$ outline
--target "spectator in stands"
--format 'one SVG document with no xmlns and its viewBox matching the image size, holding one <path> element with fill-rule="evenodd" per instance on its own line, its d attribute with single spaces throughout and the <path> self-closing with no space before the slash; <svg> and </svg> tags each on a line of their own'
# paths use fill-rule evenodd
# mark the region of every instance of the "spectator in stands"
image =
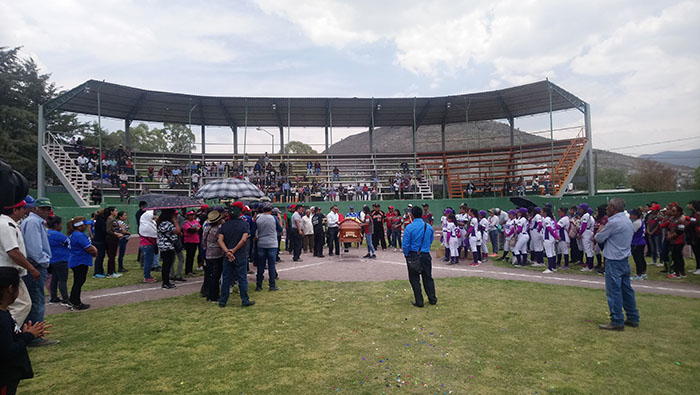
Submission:
<svg viewBox="0 0 700 395">
<path fill-rule="evenodd" d="M 511 184 L 510 180 L 506 178 L 504 181 L 503 187 L 503 191 L 502 196 L 505 197 L 510 196 L 512 187 Z"/>
<path fill-rule="evenodd" d="M 130 193 L 126 183 L 121 183 L 119 188 L 120 202 L 122 202 L 126 199 L 128 203 L 128 201 L 130 197 Z"/>
<path fill-rule="evenodd" d="M 484 181 L 483 188 L 483 196 L 487 197 L 492 195 L 492 184 L 490 180 L 489 179 L 485 179 Z"/>
<path fill-rule="evenodd" d="M 365 183 L 362 188 L 362 199 L 367 201 L 368 199 L 369 201 L 369 188 L 366 183 Z"/>
<path fill-rule="evenodd" d="M 407 173 L 409 172 L 409 168 L 407 162 L 405 161 L 403 161 L 400 165 L 402 173 L 406 174 Z"/>
<path fill-rule="evenodd" d="M 82 152 L 79 157 L 76 160 L 77 163 L 81 171 L 85 172 L 88 171 L 88 166 L 89 160 Z"/>
<path fill-rule="evenodd" d="M 131 234 L 129 230 L 130 228 L 127 222 L 127 215 L 126 211 L 119 211 L 117 215 L 117 223 L 119 227 L 122 236 L 119 240 L 118 257 L 118 267 L 117 271 L 120 273 L 128 272 L 123 263 L 127 245 L 128 241 L 130 238 Z"/>
<path fill-rule="evenodd" d="M 316 161 L 314 165 L 315 173 L 316 176 L 319 176 L 321 171 L 321 165 L 319 161 Z"/>
<path fill-rule="evenodd" d="M 465 191 L 467 192 L 467 197 L 470 198 L 472 197 L 475 190 L 475 186 L 474 185 L 470 180 L 465 187 Z"/>
<path fill-rule="evenodd" d="M 539 188 L 539 178 L 536 174 L 533 178 L 531 186 L 532 186 L 532 191 L 534 194 L 538 194 L 540 193 Z"/>
<path fill-rule="evenodd" d="M 306 165 L 306 174 L 309 175 L 313 175 L 313 163 L 310 161 L 308 161 Z"/>
<path fill-rule="evenodd" d="M 196 172 L 193 172 L 191 176 L 192 189 L 195 191 L 199 189 L 200 174 Z"/>
<path fill-rule="evenodd" d="M 551 175 L 547 172 L 549 171 L 545 171 L 543 175 L 543 179 L 544 191 L 546 196 L 550 196 L 550 195 Z"/>
<path fill-rule="evenodd" d="M 49 243 L 51 248 L 51 255 L 50 266 L 51 270 L 50 293 L 50 298 L 49 303 L 60 303 L 67 306 L 69 305 L 69 295 L 67 289 L 68 267 L 68 262 L 70 254 L 70 243 L 67 236 L 61 232 L 63 226 L 61 217 L 57 216 L 53 216 L 48 218 L 47 222 Z M 58 290 L 61 294 L 61 299 L 58 298 Z"/>
<path fill-rule="evenodd" d="M 334 166 L 334 167 L 332 171 L 333 175 L 332 176 L 332 181 L 340 181 L 340 172 L 337 166 Z"/>
</svg>

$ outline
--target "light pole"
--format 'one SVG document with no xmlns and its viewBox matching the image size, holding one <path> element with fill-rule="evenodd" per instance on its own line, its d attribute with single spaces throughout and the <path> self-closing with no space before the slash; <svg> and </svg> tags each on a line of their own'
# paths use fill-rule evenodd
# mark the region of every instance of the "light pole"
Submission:
<svg viewBox="0 0 700 395">
<path fill-rule="evenodd" d="M 188 172 L 190 176 L 190 178 L 188 184 L 188 196 L 191 196 L 192 192 L 192 179 L 191 181 L 192 173 L 192 147 L 190 146 L 188 147 L 189 155 L 189 162 L 188 166 L 189 166 Z M 189 126 L 189 130 L 190 134 L 192 133 L 191 128 L 192 121 L 191 117 L 192 111 L 198 106 L 195 103 L 193 107 L 191 103 L 192 101 L 190 98 L 190 109 L 188 115 Z"/>
<path fill-rule="evenodd" d="M 256 130 L 265 132 L 266 133 L 272 138 L 271 153 L 272 154 L 274 154 L 274 134 L 273 134 L 264 128 L 260 127 L 256 127 Z"/>
</svg>

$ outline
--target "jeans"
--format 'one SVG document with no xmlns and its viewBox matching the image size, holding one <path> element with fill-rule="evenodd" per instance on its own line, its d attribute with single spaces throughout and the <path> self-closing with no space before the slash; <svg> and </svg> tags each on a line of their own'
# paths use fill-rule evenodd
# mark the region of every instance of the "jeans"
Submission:
<svg viewBox="0 0 700 395">
<path fill-rule="evenodd" d="M 651 251 L 653 263 L 657 263 L 658 260 L 660 255 L 661 249 L 661 243 L 662 237 L 661 233 L 656 235 L 650 235 L 649 237 L 650 243 L 649 247 Z"/>
<path fill-rule="evenodd" d="M 499 231 L 495 229 L 490 231 L 489 232 L 489 240 L 491 241 L 492 247 L 492 253 L 494 254 L 498 254 L 499 246 Z"/>
<path fill-rule="evenodd" d="M 261 288 L 263 283 L 265 267 L 267 266 L 268 270 L 269 284 L 269 288 L 274 288 L 277 274 L 275 264 L 278 248 L 264 248 L 258 247 L 258 254 L 256 284 L 257 288 Z"/>
<path fill-rule="evenodd" d="M 97 254 L 94 263 L 94 275 L 104 275 L 104 267 L 103 263 L 105 255 L 105 251 L 106 247 L 104 241 L 93 241 L 93 245 L 97 248 Z"/>
<path fill-rule="evenodd" d="M 409 281 L 413 291 L 416 304 L 423 306 L 424 302 L 421 287 L 421 276 L 423 281 L 423 286 L 427 295 L 429 302 L 433 304 L 437 303 L 437 299 L 435 293 L 434 281 L 431 274 L 432 265 L 430 253 L 420 253 L 420 262 L 423 269 L 422 273 L 416 272 L 408 268 Z"/>
<path fill-rule="evenodd" d="M 235 260 L 234 262 L 229 261 L 226 257 L 224 257 L 222 270 L 221 293 L 219 300 L 219 305 L 223 307 L 227 304 L 230 292 L 231 282 L 234 277 L 237 282 L 242 303 L 249 303 L 247 273 L 247 259 L 244 261 Z"/>
<path fill-rule="evenodd" d="M 369 255 L 375 255 L 375 251 L 372 238 L 373 234 L 369 233 L 366 233 L 365 236 L 367 244 L 368 254 Z"/>
<path fill-rule="evenodd" d="M 340 177 L 339 174 L 334 173 L 332 176 L 332 181 L 340 181 Z"/>
<path fill-rule="evenodd" d="M 631 286 L 630 281 L 630 272 L 629 257 L 621 260 L 606 259 L 605 277 L 606 295 L 610 313 L 610 320 L 613 325 L 622 326 L 624 323 L 623 307 L 627 315 L 627 320 L 633 323 L 638 323 L 640 318 L 636 305 L 634 291 Z"/>
<path fill-rule="evenodd" d="M 143 259 L 144 264 L 143 265 L 144 275 L 144 279 L 151 278 L 151 269 L 153 265 L 155 253 L 153 245 L 141 245 L 140 249 Z"/>
<path fill-rule="evenodd" d="M 36 280 L 29 274 L 23 277 L 26 286 L 32 302 L 31 309 L 26 320 L 30 320 L 34 323 L 44 321 L 45 307 L 45 296 L 44 285 L 46 281 L 48 273 L 47 268 L 36 267 L 40 274 L 40 278 Z"/>
<path fill-rule="evenodd" d="M 123 262 L 126 250 L 126 248 L 129 238 L 123 237 L 119 239 L 118 252 L 118 270 L 120 270 L 124 269 Z"/>
<path fill-rule="evenodd" d="M 81 297 L 81 290 L 82 286 L 85 282 L 89 266 L 84 265 L 80 265 L 72 268 L 73 274 L 73 284 L 71 289 L 70 298 L 70 304 L 77 306 L 82 304 Z"/>
<path fill-rule="evenodd" d="M 57 291 L 60 291 L 62 300 L 68 300 L 69 295 L 67 289 L 68 267 L 68 263 L 64 261 L 65 262 L 58 262 L 51 264 L 52 272 L 51 280 L 50 285 L 50 296 L 51 300 L 58 300 L 58 295 Z"/>
<path fill-rule="evenodd" d="M 398 229 L 392 229 L 392 239 L 394 243 L 394 247 L 397 248 L 402 248 L 402 243 L 401 230 L 400 228 Z"/>
</svg>

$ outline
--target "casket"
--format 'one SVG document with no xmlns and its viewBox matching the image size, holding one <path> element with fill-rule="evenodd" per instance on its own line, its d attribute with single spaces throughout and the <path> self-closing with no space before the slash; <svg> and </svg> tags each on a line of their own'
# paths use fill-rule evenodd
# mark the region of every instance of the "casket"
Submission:
<svg viewBox="0 0 700 395">
<path fill-rule="evenodd" d="M 362 235 L 360 223 L 353 219 L 348 218 L 342 221 L 339 225 L 339 242 L 356 242 L 358 243 L 362 241 Z"/>
</svg>

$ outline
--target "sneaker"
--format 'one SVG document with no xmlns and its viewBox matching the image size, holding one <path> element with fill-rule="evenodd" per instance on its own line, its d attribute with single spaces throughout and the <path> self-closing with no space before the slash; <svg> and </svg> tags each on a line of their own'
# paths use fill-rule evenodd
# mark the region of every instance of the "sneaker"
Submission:
<svg viewBox="0 0 700 395">
<path fill-rule="evenodd" d="M 698 269 L 692 272 L 691 273 L 695 275 L 700 275 L 700 269 Z"/>
<path fill-rule="evenodd" d="M 60 304 L 66 307 L 70 308 L 72 305 L 69 300 L 64 300 L 60 302 Z"/>
<path fill-rule="evenodd" d="M 51 299 L 47 302 L 50 304 L 57 304 L 63 302 L 59 299 Z"/>
<path fill-rule="evenodd" d="M 376 259 L 377 258 L 376 255 L 374 255 L 374 254 L 370 256 L 369 259 Z"/>
<path fill-rule="evenodd" d="M 582 272 L 591 272 L 592 270 L 591 268 L 585 267 L 579 270 Z"/>
<path fill-rule="evenodd" d="M 142 281 L 145 283 L 154 283 L 156 282 L 155 278 L 151 277 L 147 278 L 146 278 Z"/>
<path fill-rule="evenodd" d="M 655 263 L 655 266 L 659 267 L 663 267 L 665 265 L 662 263 Z"/>
<path fill-rule="evenodd" d="M 643 279 L 640 276 L 636 275 L 633 276 L 629 279 L 632 281 L 639 280 Z"/>
<path fill-rule="evenodd" d="M 641 280 L 646 280 L 648 277 L 646 273 L 644 273 L 643 275 L 642 273 Z"/>
<path fill-rule="evenodd" d="M 678 278 L 686 278 L 686 275 L 684 274 L 680 274 L 679 273 Z"/>
<path fill-rule="evenodd" d="M 79 305 L 74 305 L 72 306 L 72 310 L 77 311 L 85 310 L 90 308 L 90 306 L 91 305 L 82 303 Z"/>
<path fill-rule="evenodd" d="M 187 280 L 185 278 L 181 277 L 176 277 L 172 280 L 180 282 L 186 282 Z"/>
<path fill-rule="evenodd" d="M 544 274 L 550 274 L 555 272 L 549 269 L 547 269 L 542 272 Z"/>
<path fill-rule="evenodd" d="M 535 267 L 543 267 L 545 266 L 544 263 L 533 263 L 532 266 Z"/>
<path fill-rule="evenodd" d="M 103 274 L 97 274 L 93 275 L 93 278 L 105 278 L 107 277 Z"/>
<path fill-rule="evenodd" d="M 667 274 L 667 278 L 673 279 L 677 279 L 681 278 L 680 275 L 673 273 L 668 275 Z"/>
<path fill-rule="evenodd" d="M 120 273 L 125 273 L 129 271 L 125 268 L 119 268 L 118 271 Z"/>
<path fill-rule="evenodd" d="M 109 274 L 105 277 L 108 278 L 118 278 L 122 277 L 122 275 L 118 273 L 111 273 L 113 274 Z"/>
<path fill-rule="evenodd" d="M 563 270 L 568 270 L 569 268 L 569 266 L 567 265 L 563 266 L 561 266 L 560 269 Z"/>
<path fill-rule="evenodd" d="M 397 252 L 397 249 L 395 248 L 393 248 L 393 252 Z"/>
<path fill-rule="evenodd" d="M 279 291 L 280 289 L 280 288 L 276 286 L 274 287 L 270 287 L 269 290 L 270 292 Z"/>
<path fill-rule="evenodd" d="M 262 287 L 258 286 L 255 288 L 255 291 L 262 291 Z"/>
</svg>

